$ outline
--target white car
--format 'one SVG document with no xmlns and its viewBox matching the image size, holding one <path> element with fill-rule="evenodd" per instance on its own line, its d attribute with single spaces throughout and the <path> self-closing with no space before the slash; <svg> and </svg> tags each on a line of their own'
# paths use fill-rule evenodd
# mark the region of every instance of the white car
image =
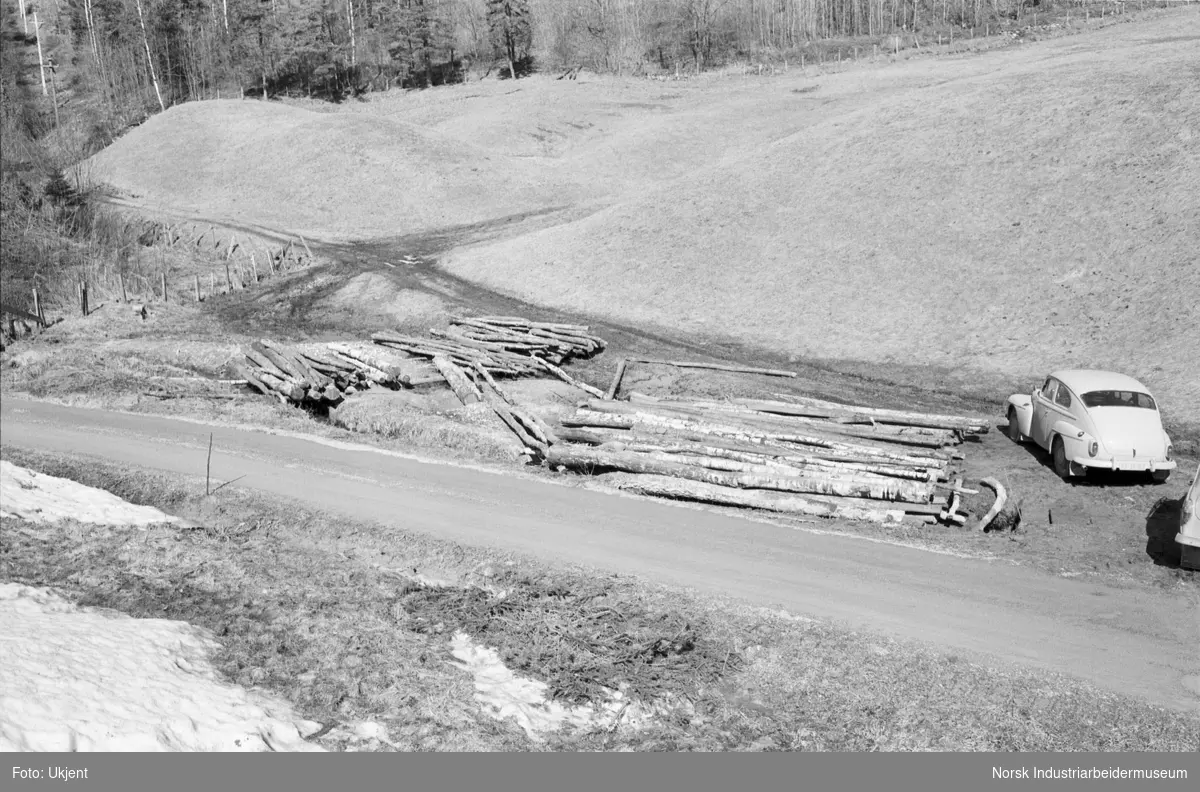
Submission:
<svg viewBox="0 0 1200 792">
<path fill-rule="evenodd" d="M 1135 379 L 1119 373 L 1091 370 L 1063 370 L 1052 374 L 1030 395 L 1013 395 L 1006 403 L 1009 436 L 1016 442 L 1030 441 L 1051 453 L 1055 472 L 1064 479 L 1085 475 L 1089 468 L 1109 470 L 1148 472 L 1156 483 L 1165 482 L 1177 464 L 1172 458 L 1172 442 L 1163 428 L 1158 405 L 1148 389 Z"/>
<path fill-rule="evenodd" d="M 1176 537 L 1176 542 L 1180 545 L 1181 555 L 1181 566 L 1186 569 L 1200 570 L 1200 470 L 1198 470 L 1192 481 L 1188 491 L 1184 496 L 1181 505 L 1181 511 L 1180 530 Z"/>
</svg>

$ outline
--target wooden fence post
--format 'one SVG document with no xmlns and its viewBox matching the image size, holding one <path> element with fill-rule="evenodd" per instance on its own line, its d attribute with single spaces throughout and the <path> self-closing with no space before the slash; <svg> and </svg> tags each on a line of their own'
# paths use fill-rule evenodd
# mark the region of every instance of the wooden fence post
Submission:
<svg viewBox="0 0 1200 792">
<path fill-rule="evenodd" d="M 200 283 L 198 273 L 194 277 L 194 290 L 195 302 L 199 303 L 201 300 Z"/>
<path fill-rule="evenodd" d="M 35 315 L 38 317 L 38 322 L 41 327 L 45 327 L 46 325 L 43 308 L 41 304 L 40 297 L 38 290 L 35 287 L 33 290 L 34 310 Z"/>
<path fill-rule="evenodd" d="M 164 303 L 168 301 L 166 284 L 165 273 L 166 272 L 160 271 L 160 282 L 162 299 Z"/>
<path fill-rule="evenodd" d="M 253 273 L 253 278 L 256 285 L 259 281 L 259 277 L 256 264 L 252 256 L 251 261 Z"/>
<path fill-rule="evenodd" d="M 86 317 L 89 313 L 88 292 L 88 288 L 86 282 L 82 281 L 80 282 L 81 314 Z"/>
<path fill-rule="evenodd" d="M 225 264 L 227 287 L 228 291 L 231 292 L 233 291 L 233 284 L 230 266 L 227 260 Z"/>
</svg>

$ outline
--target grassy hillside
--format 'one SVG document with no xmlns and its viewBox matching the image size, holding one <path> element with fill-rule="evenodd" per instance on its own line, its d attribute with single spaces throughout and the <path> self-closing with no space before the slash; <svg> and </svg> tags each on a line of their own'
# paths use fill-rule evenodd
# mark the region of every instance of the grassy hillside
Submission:
<svg viewBox="0 0 1200 792">
<path fill-rule="evenodd" d="M 837 115 L 731 162 L 718 163 L 580 221 L 452 255 L 446 265 L 457 274 L 539 301 L 692 333 L 729 336 L 788 353 L 827 358 L 910 361 L 1036 376 L 1049 367 L 1112 366 L 1144 377 L 1177 412 L 1200 403 L 1200 312 L 1200 59 L 1200 16 L 1191 14 L 990 56 L 992 69 L 960 79 L 954 63 L 940 63 L 945 80 L 927 87 L 903 89 L 867 107 Z"/>
<path fill-rule="evenodd" d="M 288 229 L 307 230 L 326 238 L 416 233 L 493 219 L 573 201 L 574 196 L 542 187 L 546 177 L 532 164 L 516 170 L 509 162 L 468 143 L 449 139 L 396 120 L 357 114 L 329 114 L 270 102 L 226 100 L 185 103 L 153 118 L 92 159 L 92 176 L 141 201 Z"/>
<path fill-rule="evenodd" d="M 616 79 L 485 81 L 422 92 L 394 93 L 332 108 L 246 101 L 200 102 L 178 106 L 137 128 L 94 159 L 95 174 L 147 203 L 340 240 L 435 235 L 470 224 L 492 224 L 488 243 L 449 251 L 441 263 L 456 274 L 528 300 L 685 334 L 739 340 L 790 356 L 936 366 L 942 377 L 991 392 L 1065 366 L 1112 367 L 1144 377 L 1175 418 L 1200 425 L 1196 298 L 1200 282 L 1200 13 L 1183 8 L 1076 35 L 968 55 L 906 58 L 825 72 L 810 67 L 762 78 L 712 74 L 681 82 Z M 565 219 L 506 225 L 505 217 L 572 206 Z"/>
</svg>

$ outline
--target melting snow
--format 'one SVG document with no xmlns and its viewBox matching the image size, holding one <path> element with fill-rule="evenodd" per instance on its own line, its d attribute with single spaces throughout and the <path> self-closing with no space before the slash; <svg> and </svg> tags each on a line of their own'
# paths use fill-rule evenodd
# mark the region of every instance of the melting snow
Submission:
<svg viewBox="0 0 1200 792">
<path fill-rule="evenodd" d="M 296 719 L 287 703 L 222 682 L 207 658 L 217 645 L 206 632 L 182 622 L 157 619 L 135 619 L 120 613 L 78 607 L 47 590 L 9 583 L 0 587 L 0 751 L 320 751 L 301 737 Z"/>
<path fill-rule="evenodd" d="M 633 726 L 643 723 L 651 714 L 642 706 L 625 700 L 620 691 L 611 691 L 609 700 L 598 709 L 592 706 L 567 707 L 547 699 L 548 684 L 518 676 L 504 665 L 496 650 L 477 644 L 466 634 L 460 631 L 455 633 L 451 643 L 452 654 L 459 661 L 458 666 L 470 672 L 474 678 L 477 699 L 493 717 L 500 719 L 513 718 L 532 739 L 540 739 L 541 735 L 568 726 L 583 728 L 611 727 L 620 722 Z"/>
<path fill-rule="evenodd" d="M 32 522 L 52 522 L 68 518 L 87 523 L 142 526 L 168 522 L 180 522 L 179 518 L 167 514 L 157 509 L 132 504 L 106 491 L 86 486 L 71 480 L 46 475 L 0 460 L 0 516 L 20 518 Z"/>
</svg>

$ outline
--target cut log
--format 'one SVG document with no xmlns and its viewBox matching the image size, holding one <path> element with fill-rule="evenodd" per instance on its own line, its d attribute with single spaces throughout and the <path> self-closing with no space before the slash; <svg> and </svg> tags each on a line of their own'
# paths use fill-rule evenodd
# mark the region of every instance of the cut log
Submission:
<svg viewBox="0 0 1200 792">
<path fill-rule="evenodd" d="M 482 400 L 482 395 L 476 386 L 467 376 L 463 370 L 446 356 L 439 355 L 433 358 L 433 364 L 445 379 L 450 388 L 464 405 L 476 403 Z"/>
<path fill-rule="evenodd" d="M 264 395 L 270 395 L 271 391 L 258 377 L 256 377 L 250 366 L 235 362 L 232 366 L 235 372 L 249 385 Z"/>
<path fill-rule="evenodd" d="M 560 368 L 540 358 L 533 358 L 537 363 L 563 381 L 574 386 L 587 393 L 598 398 L 603 398 L 604 393 L 596 388 L 573 378 Z"/>
<path fill-rule="evenodd" d="M 867 472 L 829 468 L 796 467 L 777 462 L 760 463 L 734 460 L 722 457 L 690 454 L 676 454 L 654 451 L 644 452 L 634 449 L 626 449 L 639 452 L 652 459 L 721 471 L 771 477 L 788 476 L 804 478 L 811 477 L 849 483 L 874 484 L 888 479 Z M 932 494 L 928 486 L 920 481 L 896 482 L 909 496 L 906 500 L 917 502 L 927 502 Z M 619 449 L 601 445 L 600 451 L 616 451 Z"/>
<path fill-rule="evenodd" d="M 855 414 L 874 417 L 878 423 L 901 423 L 912 420 L 914 426 L 930 426 L 934 428 L 963 429 L 970 433 L 985 434 L 989 429 L 989 420 L 982 418 L 956 415 L 928 414 L 918 412 L 866 407 L 842 404 L 808 397 L 788 397 L 798 405 L 838 411 L 848 411 Z M 789 402 L 778 402 L 774 404 L 787 406 Z"/>
<path fill-rule="evenodd" d="M 507 404 L 496 394 L 488 389 L 482 391 L 482 399 L 491 407 L 493 411 L 510 430 L 515 434 L 522 445 L 538 454 L 544 458 L 548 447 L 545 442 L 529 433 L 519 420 L 515 416 Z"/>
<path fill-rule="evenodd" d="M 256 368 L 272 374 L 281 379 L 291 375 L 286 372 L 281 370 L 268 358 L 252 348 L 245 351 L 245 358 Z"/>
<path fill-rule="evenodd" d="M 650 496 L 756 509 L 775 512 L 886 523 L 902 522 L 905 512 L 896 509 L 844 506 L 815 501 L 789 494 L 767 491 L 753 491 L 699 482 L 682 480 L 667 476 L 618 474 L 610 478 L 608 483 L 624 491 Z"/>
<path fill-rule="evenodd" d="M 550 465 L 588 473 L 604 470 L 669 476 L 732 487 L 855 497 L 894 501 L 928 502 L 928 494 L 914 491 L 909 482 L 890 480 L 874 482 L 846 482 L 818 476 L 773 476 L 724 472 L 688 465 L 651 459 L 645 455 L 628 452 L 610 453 L 582 447 L 559 444 L 549 448 L 547 460 Z"/>
<path fill-rule="evenodd" d="M 262 383 L 284 398 L 298 404 L 305 399 L 305 388 L 291 378 L 280 378 L 261 370 L 256 374 Z"/>
<path fill-rule="evenodd" d="M 953 434 L 944 430 L 891 427 L 870 429 L 826 422 L 811 418 L 775 416 L 732 405 L 722 405 L 714 403 L 696 405 L 687 403 L 661 401 L 650 404 L 637 404 L 604 400 L 592 400 L 581 405 L 593 411 L 623 414 L 649 414 L 721 423 L 738 429 L 773 433 L 812 432 L 834 437 L 850 437 L 884 443 L 935 449 L 957 441 Z"/>
<path fill-rule="evenodd" d="M 666 360 L 641 358 L 630 358 L 631 362 L 636 362 L 655 365 L 663 365 L 684 368 L 706 369 L 737 373 L 757 374 L 769 376 L 795 378 L 798 374 L 789 371 L 711 363 L 670 361 Z"/>
<path fill-rule="evenodd" d="M 695 401 L 688 402 L 657 400 L 653 403 L 665 408 L 700 410 L 718 410 L 743 416 L 745 420 L 784 422 L 786 424 L 810 424 L 843 434 L 863 433 L 863 436 L 914 436 L 941 441 L 945 444 L 960 442 L 958 426 L 918 426 L 902 423 L 886 423 L 877 421 L 870 416 L 815 408 L 802 407 L 795 411 L 775 410 L 755 407 L 754 404 L 767 405 L 772 403 L 753 400 L 739 399 L 734 402 Z M 845 426 L 841 424 L 865 424 L 871 427 Z"/>
<path fill-rule="evenodd" d="M 1005 489 L 999 481 L 991 476 L 980 481 L 982 484 L 994 490 L 996 494 L 996 498 L 994 504 L 979 522 L 977 528 L 981 531 L 985 531 L 991 524 L 994 519 L 1000 514 L 1007 502 L 1007 493 Z"/>
<path fill-rule="evenodd" d="M 562 419 L 563 425 L 580 427 L 591 426 L 629 429 L 635 426 L 660 427 L 666 430 L 683 431 L 699 434 L 709 434 L 741 441 L 761 444 L 767 442 L 792 444 L 809 448 L 820 448 L 847 454 L 884 459 L 908 459 L 908 457 L 877 447 L 846 443 L 813 436 L 746 429 L 702 420 L 670 417 L 644 412 L 616 415 L 580 408 L 572 417 Z M 931 454 L 922 454 L 932 458 Z"/>
<path fill-rule="evenodd" d="M 816 468 L 832 472 L 867 473 L 873 475 L 927 482 L 936 480 L 937 471 L 933 470 L 826 459 L 809 455 L 794 455 L 781 448 L 745 446 L 710 439 L 692 442 L 660 436 L 649 438 L 626 431 L 600 433 L 593 430 L 569 429 L 564 437 L 572 442 L 609 447 L 619 445 L 624 449 L 640 452 L 658 452 L 672 454 L 709 456 L 754 464 L 773 464 L 796 468 Z"/>
<path fill-rule="evenodd" d="M 627 358 L 620 361 L 609 389 L 605 395 L 605 400 L 611 400 L 615 399 L 628 364 L 629 360 Z"/>
<path fill-rule="evenodd" d="M 306 388 L 310 386 L 312 382 L 306 382 L 303 372 L 292 362 L 260 341 L 251 343 L 252 350 L 266 358 L 280 371 L 290 377 L 294 378 Z"/>
<path fill-rule="evenodd" d="M 265 338 L 260 341 L 264 347 L 274 352 L 285 359 L 292 365 L 292 369 L 318 389 L 322 389 L 332 382 L 331 378 L 313 369 L 296 351 L 271 342 Z"/>
<path fill-rule="evenodd" d="M 341 370 L 345 372 L 351 372 L 355 371 L 356 367 L 345 361 L 336 358 L 330 355 L 322 354 L 314 350 L 300 350 L 299 353 L 312 363 L 327 367 Z"/>
<path fill-rule="evenodd" d="M 383 356 L 375 354 L 361 348 L 342 343 L 333 342 L 326 345 L 329 349 L 345 357 L 359 362 L 367 367 L 371 368 L 383 375 L 386 381 L 399 381 L 400 376 L 404 373 L 402 368 L 397 362 L 388 360 Z"/>
</svg>

